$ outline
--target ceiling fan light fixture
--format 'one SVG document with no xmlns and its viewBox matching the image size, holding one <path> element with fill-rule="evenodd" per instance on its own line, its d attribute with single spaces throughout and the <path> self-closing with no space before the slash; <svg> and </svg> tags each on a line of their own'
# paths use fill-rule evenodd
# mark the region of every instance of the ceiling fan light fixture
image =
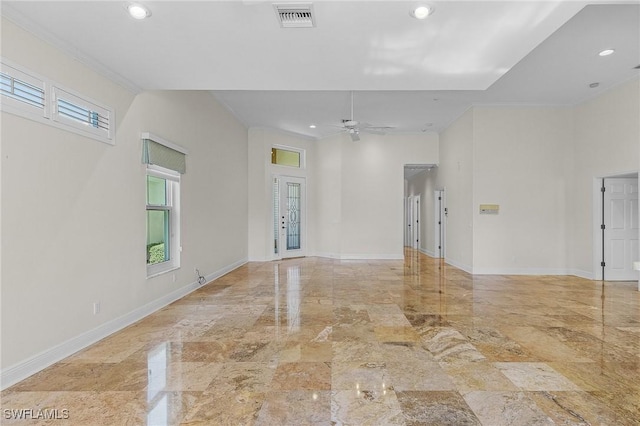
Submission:
<svg viewBox="0 0 640 426">
<path fill-rule="evenodd" d="M 421 20 L 425 19 L 429 16 L 434 13 L 434 8 L 431 6 L 422 5 L 417 7 L 410 12 L 410 15 L 415 18 Z"/>
<path fill-rule="evenodd" d="M 132 3 L 127 6 L 127 11 L 131 17 L 137 20 L 142 20 L 147 18 L 151 16 L 151 13 L 149 9 L 142 5 L 137 3 Z"/>
</svg>

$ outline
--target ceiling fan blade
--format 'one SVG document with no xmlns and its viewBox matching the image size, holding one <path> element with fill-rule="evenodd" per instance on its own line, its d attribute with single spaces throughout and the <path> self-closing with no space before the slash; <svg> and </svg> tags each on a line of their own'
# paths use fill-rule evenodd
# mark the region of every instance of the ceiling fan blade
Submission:
<svg viewBox="0 0 640 426">
<path fill-rule="evenodd" d="M 383 131 L 378 129 L 379 128 L 361 128 L 360 130 L 367 133 L 379 135 L 384 135 L 387 133 Z"/>
</svg>

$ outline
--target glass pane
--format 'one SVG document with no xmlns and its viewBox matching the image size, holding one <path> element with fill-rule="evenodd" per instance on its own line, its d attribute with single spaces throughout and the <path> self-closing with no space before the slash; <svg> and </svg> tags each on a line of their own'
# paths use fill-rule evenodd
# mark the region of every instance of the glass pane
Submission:
<svg viewBox="0 0 640 426">
<path fill-rule="evenodd" d="M 44 108 L 44 90 L 12 77 L 4 73 L 0 73 L 0 92 L 9 97 L 17 100 L 40 108 Z"/>
<path fill-rule="evenodd" d="M 169 226 L 170 212 L 166 210 L 147 210 L 147 244 L 146 248 L 147 256 L 147 264 L 151 265 L 164 262 L 170 260 L 169 233 Z"/>
<path fill-rule="evenodd" d="M 301 197 L 300 184 L 296 183 L 287 182 L 287 250 L 300 249 L 300 205 Z"/>
<path fill-rule="evenodd" d="M 154 176 L 147 176 L 147 205 L 155 205 L 162 206 L 167 205 L 167 183 L 166 179 L 159 178 Z"/>
<path fill-rule="evenodd" d="M 108 129 L 108 119 L 97 112 L 63 99 L 57 99 L 57 105 L 59 114 L 78 121 L 92 126 L 98 128 Z"/>
<path fill-rule="evenodd" d="M 285 150 L 284 149 L 272 148 L 272 158 L 271 160 L 272 164 L 275 164 L 288 166 L 300 168 L 300 152 Z"/>
</svg>

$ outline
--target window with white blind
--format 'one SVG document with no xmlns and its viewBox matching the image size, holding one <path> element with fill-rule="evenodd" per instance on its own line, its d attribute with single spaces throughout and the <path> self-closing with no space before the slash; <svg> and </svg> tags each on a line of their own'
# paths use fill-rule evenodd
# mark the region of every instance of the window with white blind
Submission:
<svg viewBox="0 0 640 426">
<path fill-rule="evenodd" d="M 111 118 L 113 115 L 113 111 L 106 107 L 98 105 L 95 101 L 90 100 L 84 97 L 74 94 L 69 91 L 53 86 L 52 92 L 54 107 L 52 118 L 61 124 L 72 128 L 76 131 L 83 134 L 97 138 L 108 143 L 112 143 L 112 127 Z"/>
<path fill-rule="evenodd" d="M 180 146 L 145 131 L 142 135 L 142 162 L 147 165 L 146 180 L 146 205 L 147 227 L 146 249 L 147 273 L 148 278 L 179 268 L 181 248 L 180 243 L 180 182 L 181 174 L 186 173 L 186 150 Z"/>
<path fill-rule="evenodd" d="M 115 113 L 113 108 L 106 106 L 81 94 L 65 88 L 20 66 L 5 59 L 1 59 L 0 82 L 1 107 L 4 111 L 98 140 L 112 145 L 115 144 L 114 131 L 114 121 Z"/>
<path fill-rule="evenodd" d="M 174 171 L 157 166 L 148 165 L 146 177 L 146 205 L 147 227 L 146 256 L 147 272 L 148 278 L 176 269 L 180 266 L 180 237 L 179 205 L 180 174 Z"/>
<path fill-rule="evenodd" d="M 2 70 L 0 73 L 0 92 L 2 96 L 2 109 L 20 115 L 25 115 L 44 118 L 47 116 L 46 105 L 46 86 L 44 80 L 35 76 L 22 71 L 15 67 L 2 63 Z"/>
</svg>

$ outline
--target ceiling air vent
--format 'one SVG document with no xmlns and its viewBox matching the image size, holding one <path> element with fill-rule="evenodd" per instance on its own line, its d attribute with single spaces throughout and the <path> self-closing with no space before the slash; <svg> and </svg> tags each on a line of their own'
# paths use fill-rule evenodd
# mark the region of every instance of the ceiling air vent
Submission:
<svg viewBox="0 0 640 426">
<path fill-rule="evenodd" d="M 286 28 L 306 28 L 315 27 L 315 20 L 314 20 L 312 4 L 310 3 L 292 4 L 289 3 L 285 4 L 274 4 L 274 5 L 281 27 Z"/>
</svg>

